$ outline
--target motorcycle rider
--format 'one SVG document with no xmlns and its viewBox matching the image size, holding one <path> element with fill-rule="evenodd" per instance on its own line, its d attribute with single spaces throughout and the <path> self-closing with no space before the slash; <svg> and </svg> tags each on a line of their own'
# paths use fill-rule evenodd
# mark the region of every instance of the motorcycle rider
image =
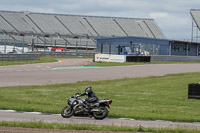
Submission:
<svg viewBox="0 0 200 133">
<path fill-rule="evenodd" d="M 86 105 L 89 109 L 91 107 L 90 104 L 95 102 L 98 101 L 98 98 L 92 90 L 92 87 L 87 87 L 85 90 L 85 92 L 77 96 L 80 96 L 78 97 L 88 95 L 88 98 L 85 99 L 84 104 L 86 104 Z"/>
</svg>

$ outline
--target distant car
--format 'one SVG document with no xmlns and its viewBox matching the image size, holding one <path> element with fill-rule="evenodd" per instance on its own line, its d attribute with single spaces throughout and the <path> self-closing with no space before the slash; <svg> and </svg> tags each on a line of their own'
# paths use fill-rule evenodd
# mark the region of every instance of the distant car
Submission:
<svg viewBox="0 0 200 133">
<path fill-rule="evenodd" d="M 59 48 L 54 49 L 56 48 L 51 48 L 51 51 L 56 51 L 61 52 L 65 51 L 66 48 L 62 48 L 58 47 Z"/>
</svg>

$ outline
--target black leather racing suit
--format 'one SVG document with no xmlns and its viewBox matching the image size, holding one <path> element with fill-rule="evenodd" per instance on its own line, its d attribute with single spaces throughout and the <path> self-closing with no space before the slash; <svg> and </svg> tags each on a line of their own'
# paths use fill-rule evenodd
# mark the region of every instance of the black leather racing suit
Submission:
<svg viewBox="0 0 200 133">
<path fill-rule="evenodd" d="M 94 92 L 92 92 L 88 94 L 84 93 L 79 96 L 83 96 L 88 95 L 88 98 L 84 99 L 86 100 L 85 103 L 86 105 L 90 105 L 90 103 L 94 103 L 94 102 L 98 101 L 98 97 L 96 96 Z"/>
</svg>

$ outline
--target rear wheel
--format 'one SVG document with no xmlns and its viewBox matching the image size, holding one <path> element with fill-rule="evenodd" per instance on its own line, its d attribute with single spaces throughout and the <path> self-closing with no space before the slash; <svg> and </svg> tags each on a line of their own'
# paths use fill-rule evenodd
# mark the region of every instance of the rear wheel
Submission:
<svg viewBox="0 0 200 133">
<path fill-rule="evenodd" d="M 99 111 L 93 113 L 94 118 L 100 120 L 104 119 L 108 114 L 108 111 L 106 107 L 102 106 L 101 106 L 97 108 Z"/>
<path fill-rule="evenodd" d="M 63 109 L 61 112 L 61 116 L 64 118 L 68 118 L 71 117 L 74 113 L 73 108 L 71 106 L 67 106 L 64 108 Z"/>
</svg>

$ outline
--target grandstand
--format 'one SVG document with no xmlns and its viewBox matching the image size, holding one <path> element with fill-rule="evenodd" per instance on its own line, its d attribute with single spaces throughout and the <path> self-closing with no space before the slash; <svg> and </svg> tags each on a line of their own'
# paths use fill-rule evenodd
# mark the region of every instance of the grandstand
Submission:
<svg viewBox="0 0 200 133">
<path fill-rule="evenodd" d="M 192 21 L 193 19 L 192 24 L 192 36 L 191 41 L 196 41 L 196 42 L 200 40 L 200 34 L 199 36 L 200 28 L 200 9 L 192 9 L 191 8 L 190 13 L 192 17 Z"/>
<path fill-rule="evenodd" d="M 116 17 L 111 17 L 89 16 L 78 15 L 56 14 L 40 13 L 36 13 L 25 11 L 26 12 L 4 11 L 0 11 L 0 42 L 7 40 L 13 42 L 20 42 L 30 44 L 35 43 L 35 45 L 56 46 L 69 48 L 76 47 L 84 48 L 96 49 L 96 42 L 93 38 L 102 37 L 111 37 L 130 36 L 147 37 L 161 39 L 165 39 L 165 37 L 153 19 L 130 18 Z"/>
</svg>

